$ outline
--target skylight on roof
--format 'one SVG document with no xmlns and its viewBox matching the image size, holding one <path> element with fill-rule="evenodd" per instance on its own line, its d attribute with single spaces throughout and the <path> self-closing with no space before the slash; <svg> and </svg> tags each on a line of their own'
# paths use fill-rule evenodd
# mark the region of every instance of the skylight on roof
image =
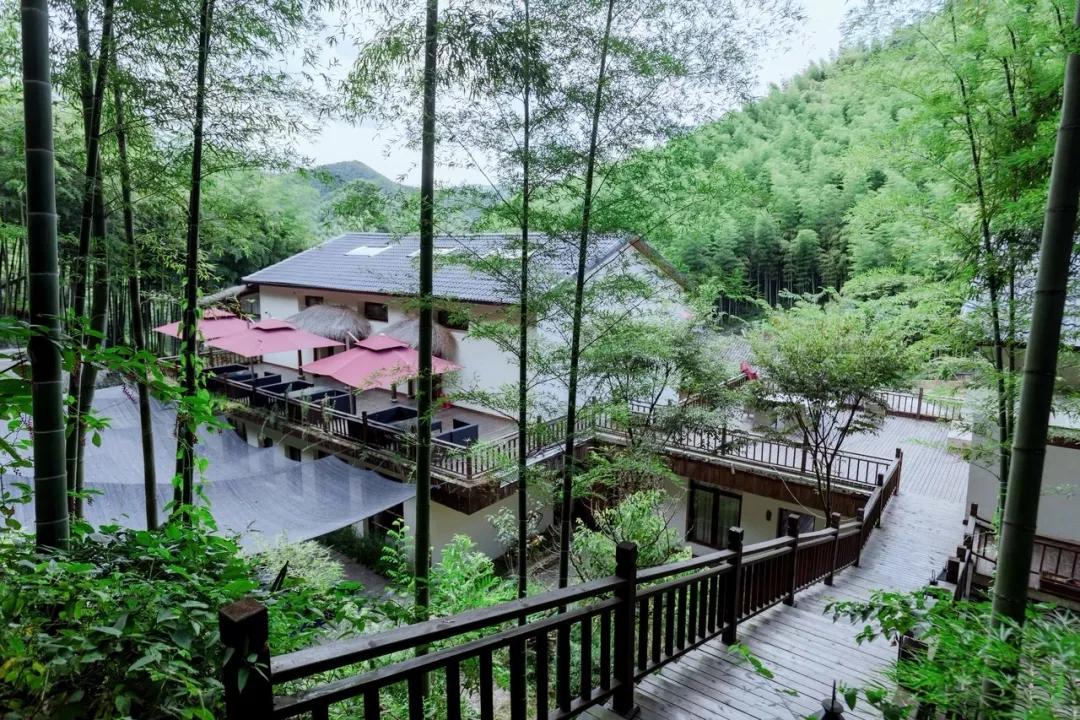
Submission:
<svg viewBox="0 0 1080 720">
<path fill-rule="evenodd" d="M 389 248 L 389 245 L 379 246 L 371 246 L 361 245 L 350 250 L 344 254 L 351 256 L 375 256 L 383 252 Z"/>
</svg>

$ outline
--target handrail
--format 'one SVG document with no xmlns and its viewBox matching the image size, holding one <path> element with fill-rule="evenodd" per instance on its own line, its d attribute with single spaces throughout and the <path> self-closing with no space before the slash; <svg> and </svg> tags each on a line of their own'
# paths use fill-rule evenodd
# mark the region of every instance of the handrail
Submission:
<svg viewBox="0 0 1080 720">
<path fill-rule="evenodd" d="M 515 620 L 524 615 L 534 614 L 596 597 L 614 590 L 620 581 L 616 578 L 610 577 L 503 603 L 496 606 L 468 611 L 449 618 L 440 618 L 387 630 L 373 637 L 363 637 L 315 646 L 275 657 L 270 667 L 276 682 L 283 682 L 423 645 L 429 644 L 484 628 Z"/>
<path fill-rule="evenodd" d="M 222 377 L 209 377 L 208 387 L 243 405 L 263 407 L 290 420 L 301 422 L 349 442 L 359 442 L 377 454 L 386 451 L 391 459 L 407 456 L 415 451 L 415 435 L 400 428 L 369 419 L 366 413 L 356 415 L 339 410 L 324 403 L 272 392 L 245 382 Z M 683 430 L 667 443 L 672 449 L 699 452 L 761 467 L 777 468 L 803 475 L 810 475 L 812 463 L 803 444 L 756 435 L 745 431 L 711 427 L 691 428 Z M 463 447 L 433 437 L 433 470 L 439 478 L 467 482 L 483 481 L 507 468 L 507 459 L 515 455 L 518 436 L 516 432 Z M 877 476 L 887 471 L 890 465 L 886 459 L 841 450 L 836 455 L 834 484 L 858 490 L 872 490 Z M 542 422 L 539 429 L 529 433 L 529 453 L 536 455 L 560 446 L 565 436 L 565 415 Z M 588 407 L 578 417 L 576 425 L 580 439 L 584 440 L 597 430 L 619 436 L 625 432 L 604 412 Z"/>
<path fill-rule="evenodd" d="M 1041 590 L 1073 600 L 1080 600 L 1080 544 L 1058 538 L 1036 535 L 1033 540 L 1031 563 L 1029 567 L 1029 586 L 1034 589 Z M 972 527 L 970 553 L 974 559 L 974 568 L 980 575 L 992 575 L 997 563 L 997 530 L 991 522 L 979 516 L 977 503 L 972 503 L 965 523 Z M 980 561 L 988 564 L 989 568 L 980 568 Z"/>
<path fill-rule="evenodd" d="M 283 718 L 310 711 L 314 718 L 326 718 L 330 703 L 363 696 L 365 718 L 380 718 L 379 689 L 395 683 L 406 683 L 411 717 L 423 716 L 425 678 L 435 671 L 446 672 L 445 699 L 452 718 L 461 699 L 461 662 L 479 659 L 479 703 L 490 710 L 493 699 L 493 652 L 509 651 L 511 717 L 525 717 L 528 698 L 535 698 L 538 717 L 571 718 L 610 698 L 617 713 L 632 711 L 634 682 L 714 637 L 733 644 L 740 623 L 780 603 L 793 604 L 795 593 L 818 583 L 832 584 L 834 573 L 860 562 L 862 549 L 899 485 L 903 457 L 900 453 L 855 520 L 842 523 L 835 513 L 828 528 L 799 536 L 797 515 L 789 518 L 788 535 L 743 547 L 741 528 L 731 528 L 726 549 L 697 558 L 636 571 L 636 548 L 624 542 L 617 547 L 615 576 L 445 618 L 394 628 L 369 636 L 327 643 L 277 657 L 270 657 L 266 608 L 248 599 L 221 609 L 222 641 L 234 649 L 223 669 L 228 720 Z M 388 658 L 388 665 L 277 697 L 273 688 L 329 670 L 379 658 Z M 395 662 L 393 654 L 456 639 L 463 642 Z M 530 694 L 525 686 L 528 647 L 535 651 L 536 692 Z M 260 648 L 256 660 L 268 673 L 247 672 L 250 648 Z M 599 632 L 600 662 L 592 656 L 594 632 Z M 550 663 L 549 634 L 556 636 L 555 663 Z M 571 655 L 578 664 L 578 683 L 572 688 Z M 528 621 L 529 616 L 557 609 L 559 613 Z M 549 689 L 554 690 L 554 712 L 548 713 Z M 571 633 L 575 632 L 581 641 L 572 650 Z M 242 668 L 246 679 L 243 689 L 239 680 Z M 471 635 L 484 630 L 491 631 L 478 638 Z"/>
</svg>

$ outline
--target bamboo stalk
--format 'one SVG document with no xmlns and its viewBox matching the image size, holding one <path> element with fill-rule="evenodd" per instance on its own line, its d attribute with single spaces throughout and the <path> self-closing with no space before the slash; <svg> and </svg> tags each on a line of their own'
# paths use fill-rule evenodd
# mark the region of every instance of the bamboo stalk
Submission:
<svg viewBox="0 0 1080 720">
<path fill-rule="evenodd" d="M 54 171 L 52 102 L 49 49 L 49 20 L 47 0 L 23 0 L 21 8 L 28 256 L 29 267 L 30 321 L 37 330 L 28 341 L 32 380 L 34 477 L 36 540 L 40 547 L 66 547 L 69 536 L 69 521 L 66 492 L 65 433 L 60 345 L 60 314 Z"/>
</svg>

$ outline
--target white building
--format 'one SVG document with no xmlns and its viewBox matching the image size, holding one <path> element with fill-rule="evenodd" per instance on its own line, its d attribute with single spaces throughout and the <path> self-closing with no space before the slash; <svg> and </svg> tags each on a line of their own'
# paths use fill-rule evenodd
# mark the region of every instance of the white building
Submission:
<svg viewBox="0 0 1080 720">
<path fill-rule="evenodd" d="M 262 318 L 287 318 L 314 304 L 334 304 L 350 308 L 368 320 L 374 335 L 416 315 L 419 237 L 364 233 L 346 233 L 243 278 L 257 293 L 256 313 Z M 470 334 L 470 323 L 503 318 L 514 323 L 519 292 L 518 277 L 519 238 L 511 235 L 437 236 L 435 243 L 436 267 L 432 284 L 437 302 L 436 331 L 453 339 L 441 356 L 463 367 L 442 385 L 452 396 L 454 389 L 495 391 L 518 382 L 517 358 L 492 341 Z M 673 318 L 686 315 L 682 301 L 685 279 L 643 240 L 621 236 L 599 236 L 592 238 L 586 271 L 591 286 L 617 276 L 641 278 L 649 291 L 636 296 L 635 305 L 616 309 L 637 316 L 650 312 Z M 437 560 L 441 547 L 456 534 L 470 535 L 481 550 L 495 557 L 504 553 L 487 518 L 501 507 L 516 508 L 516 491 L 444 505 L 436 492 L 432 513 L 433 544 Z M 576 236 L 562 239 L 536 235 L 531 238 L 530 288 L 573 287 L 577 254 Z M 297 447 L 286 431 L 250 426 L 245 431 L 251 442 L 268 441 L 284 444 L 286 454 L 297 459 L 319 456 L 322 451 L 308 446 Z M 482 415 L 490 409 L 456 399 L 453 406 L 471 411 L 471 419 L 479 418 L 481 442 L 514 428 L 504 417 Z M 532 341 L 539 346 L 565 343 L 565 325 L 549 319 L 532 327 Z M 566 389 L 559 379 L 546 379 L 534 394 L 544 397 L 555 414 L 565 402 Z M 266 362 L 288 368 L 298 367 L 296 352 L 264 356 Z M 413 501 L 408 501 L 400 513 L 410 525 L 415 513 Z M 304 363 L 316 360 L 313 350 L 302 353 Z M 579 392 L 580 403 L 589 400 L 588 387 Z M 549 507 L 545 522 L 552 521 Z"/>
</svg>

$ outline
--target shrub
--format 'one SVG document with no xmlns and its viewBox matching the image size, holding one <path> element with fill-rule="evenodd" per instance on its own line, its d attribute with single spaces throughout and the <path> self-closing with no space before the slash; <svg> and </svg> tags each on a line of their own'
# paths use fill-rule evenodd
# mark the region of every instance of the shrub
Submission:
<svg viewBox="0 0 1080 720">
<path fill-rule="evenodd" d="M 268 584 L 274 581 L 284 567 L 287 578 L 296 578 L 316 591 L 325 592 L 344 580 L 344 570 L 341 563 L 332 558 L 329 549 L 314 541 L 307 541 L 296 543 L 289 543 L 285 537 L 279 537 L 274 544 L 264 544 L 259 547 L 254 559 L 255 566 L 259 569 L 263 580 Z"/>
<path fill-rule="evenodd" d="M 603 510 L 596 514 L 597 529 L 591 529 L 579 523 L 572 538 L 571 559 L 580 577 L 586 580 L 613 575 L 615 570 L 615 547 L 620 542 L 627 541 L 635 543 L 638 549 L 638 568 L 645 568 L 689 558 L 691 554 L 690 548 L 682 541 L 678 532 L 669 526 L 669 520 L 665 505 L 665 496 L 660 490 L 648 490 L 632 494 L 614 506 Z"/>
<path fill-rule="evenodd" d="M 1030 604 L 1025 625 L 990 630 L 990 603 L 953 600 L 951 591 L 930 587 L 911 593 L 875 592 L 867 602 L 834 602 L 825 609 L 837 619 L 844 618 L 862 627 L 855 639 L 860 643 L 882 638 L 896 642 L 901 635 L 912 634 L 929 648 L 893 665 L 885 676 L 905 690 L 894 694 L 890 688 L 878 683 L 861 689 L 866 701 L 888 718 L 915 717 L 932 705 L 944 717 L 977 717 L 992 720 L 1022 718 L 1029 720 L 1074 717 L 1080 712 L 1080 688 L 1075 681 L 1080 675 L 1080 618 L 1071 611 L 1044 604 Z M 986 707 L 982 700 L 984 682 L 996 688 L 1002 697 L 1011 698 L 1006 707 Z M 855 708 L 861 690 L 847 687 L 843 692 L 850 708 Z"/>
<path fill-rule="evenodd" d="M 103 526 L 95 531 L 85 523 L 75 523 L 69 551 L 46 553 L 36 550 L 30 537 L 10 532 L 0 535 L 0 681 L 0 704 L 7 718 L 220 718 L 221 685 L 218 679 L 224 651 L 218 639 L 217 612 L 222 605 L 252 594 L 269 607 L 272 648 L 276 654 L 309 645 L 319 638 L 361 632 L 373 614 L 352 583 L 313 588 L 297 576 L 273 593 L 260 584 L 256 562 L 242 554 L 235 538 L 215 535 L 209 514 L 196 508 L 191 511 L 192 525 L 166 524 L 158 533 Z"/>
</svg>

